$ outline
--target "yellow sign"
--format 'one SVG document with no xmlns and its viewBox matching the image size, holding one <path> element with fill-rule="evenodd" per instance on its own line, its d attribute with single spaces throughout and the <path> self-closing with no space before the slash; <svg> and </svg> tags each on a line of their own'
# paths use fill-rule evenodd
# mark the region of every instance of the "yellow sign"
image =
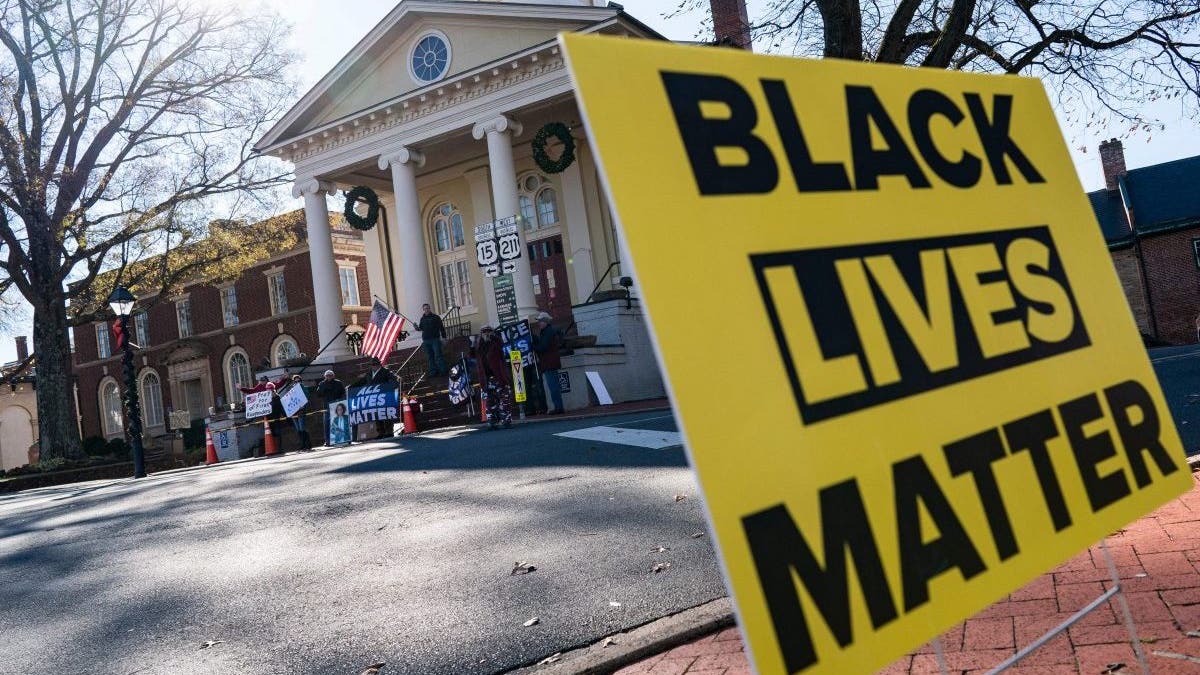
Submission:
<svg viewBox="0 0 1200 675">
<path fill-rule="evenodd" d="M 1036 80 L 855 63 L 760 56 L 732 49 L 686 48 L 657 42 L 565 34 L 562 39 L 593 145 L 633 263 L 693 465 L 698 473 L 745 634 L 760 673 L 868 673 L 906 652 L 1192 485 L 1181 445 L 1041 83 Z M 738 382 L 742 396 L 712 396 L 715 386 Z M 737 359 L 713 359 L 714 349 L 731 350 Z"/>
<path fill-rule="evenodd" d="M 518 350 L 510 350 L 510 360 L 512 371 L 514 398 L 517 403 L 524 403 L 527 399 L 527 394 L 525 381 L 523 371 L 523 361 L 521 352 Z"/>
</svg>

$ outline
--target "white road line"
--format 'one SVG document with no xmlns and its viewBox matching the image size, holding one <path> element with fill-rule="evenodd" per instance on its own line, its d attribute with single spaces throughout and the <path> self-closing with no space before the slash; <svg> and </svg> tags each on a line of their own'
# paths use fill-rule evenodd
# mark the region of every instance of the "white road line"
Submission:
<svg viewBox="0 0 1200 675">
<path fill-rule="evenodd" d="M 660 449 L 680 445 L 682 441 L 681 436 L 678 432 L 630 429 L 608 426 L 598 426 L 560 433 L 554 435 L 575 439 L 625 445 L 653 449 Z"/>
</svg>

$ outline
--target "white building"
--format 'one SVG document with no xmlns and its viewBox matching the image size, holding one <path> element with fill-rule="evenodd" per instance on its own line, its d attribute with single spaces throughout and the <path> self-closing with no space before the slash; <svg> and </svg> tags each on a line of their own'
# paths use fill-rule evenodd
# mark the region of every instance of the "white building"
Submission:
<svg viewBox="0 0 1200 675">
<path fill-rule="evenodd" d="M 651 29 L 604 0 L 543 0 L 539 3 L 403 0 L 257 143 L 257 149 L 295 165 L 295 197 L 304 197 L 320 339 L 323 343 L 337 333 L 341 317 L 337 267 L 330 241 L 327 208 L 343 209 L 342 191 L 365 185 L 379 194 L 387 219 L 365 234 L 370 290 L 410 317 L 419 317 L 421 303 L 429 302 L 442 311 L 456 304 L 473 327 L 498 321 L 491 278 L 485 278 L 475 260 L 474 225 L 513 215 L 522 216 L 524 253 L 512 278 L 520 318 L 540 308 L 565 323 L 572 319 L 572 306 L 586 302 L 594 289 L 614 290 L 621 275 L 619 245 L 556 36 L 562 30 L 662 39 Z M 558 174 L 541 169 L 534 160 L 530 142 L 542 126 L 558 121 L 570 129 L 577 159 Z M 605 319 L 628 325 L 631 318 L 612 320 L 626 308 L 623 300 Z M 636 304 L 631 315 L 641 324 Z M 629 342 L 617 328 L 616 339 Z"/>
</svg>

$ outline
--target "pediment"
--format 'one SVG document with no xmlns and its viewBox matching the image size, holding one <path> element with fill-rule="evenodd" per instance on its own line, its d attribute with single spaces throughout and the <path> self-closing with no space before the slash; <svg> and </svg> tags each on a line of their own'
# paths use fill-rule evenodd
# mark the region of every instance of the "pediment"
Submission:
<svg viewBox="0 0 1200 675">
<path fill-rule="evenodd" d="M 553 40 L 560 31 L 579 31 L 622 15 L 618 7 L 592 6 L 589 0 L 560 0 L 561 4 L 535 4 L 492 2 L 441 2 L 426 0 L 404 0 L 357 45 L 255 145 L 260 151 L 277 143 L 298 137 L 309 131 L 349 117 L 390 100 L 493 63 L 503 64 L 505 57 Z M 431 34 L 442 36 L 448 44 L 450 55 L 445 72 L 434 82 L 422 81 L 415 76 L 411 65 L 414 49 L 421 40 Z"/>
</svg>

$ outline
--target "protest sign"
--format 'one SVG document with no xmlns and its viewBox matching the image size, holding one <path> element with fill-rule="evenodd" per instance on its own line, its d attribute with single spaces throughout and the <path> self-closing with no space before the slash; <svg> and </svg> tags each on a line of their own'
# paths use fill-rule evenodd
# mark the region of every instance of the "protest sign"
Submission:
<svg viewBox="0 0 1200 675">
<path fill-rule="evenodd" d="M 245 394 L 245 416 L 247 420 L 265 416 L 270 414 L 272 398 L 274 395 L 274 390 L 266 390 L 258 392 Z"/>
</svg>

